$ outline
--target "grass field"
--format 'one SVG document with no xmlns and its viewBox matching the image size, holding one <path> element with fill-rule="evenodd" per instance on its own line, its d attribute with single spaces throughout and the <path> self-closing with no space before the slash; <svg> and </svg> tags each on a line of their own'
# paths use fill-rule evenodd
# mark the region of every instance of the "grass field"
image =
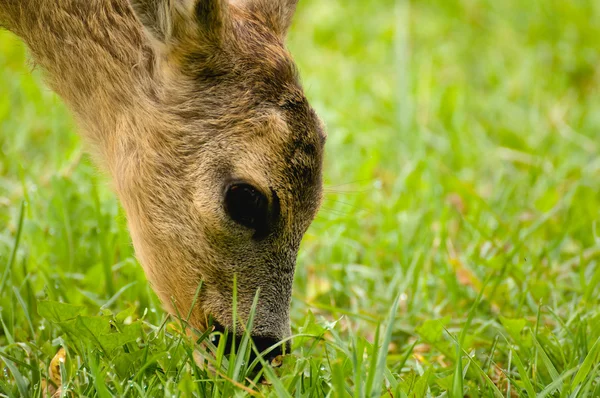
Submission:
<svg viewBox="0 0 600 398">
<path fill-rule="evenodd" d="M 106 181 L 84 154 L 72 120 L 59 99 L 44 86 L 37 70 L 31 76 L 23 46 L 11 34 L 0 32 L 0 365 L 0 396 L 43 396 L 42 385 L 53 380 L 48 368 L 59 347 L 66 348 L 66 361 L 52 374 L 66 396 L 205 396 L 392 397 L 459 396 L 599 397 L 600 389 L 600 2 L 593 0 L 503 1 L 476 0 L 302 0 L 289 43 L 301 69 L 307 94 L 328 126 L 325 205 L 303 241 L 296 274 L 292 307 L 293 349 L 281 368 L 266 371 L 266 385 L 247 380 L 246 362 L 223 362 L 218 374 L 194 366 L 190 344 L 175 320 L 167 317 L 134 257 L 123 214 Z"/>
</svg>

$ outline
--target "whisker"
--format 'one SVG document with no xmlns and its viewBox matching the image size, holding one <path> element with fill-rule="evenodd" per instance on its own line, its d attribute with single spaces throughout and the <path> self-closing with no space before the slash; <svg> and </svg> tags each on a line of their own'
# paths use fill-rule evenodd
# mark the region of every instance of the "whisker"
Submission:
<svg viewBox="0 0 600 398">
<path fill-rule="evenodd" d="M 365 193 L 370 191 L 370 189 L 354 190 L 345 190 L 347 191 L 341 190 L 333 190 L 326 188 L 324 188 L 324 190 L 325 194 L 334 195 L 334 194 L 338 195 L 359 194 Z"/>
<path fill-rule="evenodd" d="M 350 214 L 350 212 L 346 212 L 342 210 L 333 208 L 325 207 L 321 207 L 321 211 L 325 211 L 333 214 L 337 214 L 346 216 Z"/>
<path fill-rule="evenodd" d="M 332 203 L 339 203 L 350 208 L 355 210 L 359 209 L 363 209 L 364 208 L 356 205 L 357 204 L 353 204 L 346 202 L 345 202 L 338 200 L 331 200 Z"/>
<path fill-rule="evenodd" d="M 315 220 L 324 221 L 329 221 L 329 222 L 333 221 L 337 221 L 343 218 L 340 216 L 336 216 L 326 217 L 325 214 L 321 213 L 319 213 L 315 218 Z"/>
<path fill-rule="evenodd" d="M 323 187 L 323 192 L 328 195 L 342 195 L 355 194 L 359 194 L 372 191 L 371 190 L 371 188 L 353 189 L 333 189 L 325 187 L 324 189 Z"/>
<path fill-rule="evenodd" d="M 341 187 L 349 185 L 362 183 L 366 182 L 370 182 L 369 183 L 374 181 L 374 179 L 363 179 L 361 180 L 357 180 L 350 182 L 340 184 L 336 185 L 328 185 L 328 187 L 336 188 L 337 187 Z"/>
<path fill-rule="evenodd" d="M 330 215 L 334 216 L 338 218 L 346 218 L 350 216 L 353 212 L 339 210 L 339 209 L 328 208 L 326 207 L 324 208 L 322 207 L 320 212 L 317 214 L 322 215 Z"/>
</svg>

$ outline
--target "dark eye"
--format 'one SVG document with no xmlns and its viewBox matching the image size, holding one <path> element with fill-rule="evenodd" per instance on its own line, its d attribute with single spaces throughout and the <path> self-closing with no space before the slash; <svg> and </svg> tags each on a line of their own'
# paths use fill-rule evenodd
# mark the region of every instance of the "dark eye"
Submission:
<svg viewBox="0 0 600 398">
<path fill-rule="evenodd" d="M 225 209 L 231 219 L 236 222 L 246 227 L 251 228 L 257 231 L 264 231 L 267 226 L 269 215 L 269 203 L 267 197 L 260 191 L 252 185 L 243 183 L 238 183 L 228 186 L 225 196 Z"/>
</svg>

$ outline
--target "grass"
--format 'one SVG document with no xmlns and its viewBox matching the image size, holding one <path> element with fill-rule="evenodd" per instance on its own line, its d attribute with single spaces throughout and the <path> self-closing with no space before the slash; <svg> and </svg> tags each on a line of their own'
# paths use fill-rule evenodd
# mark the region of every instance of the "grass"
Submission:
<svg viewBox="0 0 600 398">
<path fill-rule="evenodd" d="M 227 363 L 220 351 L 216 373 L 194 366 L 191 340 L 182 334 L 179 322 L 166 316 L 134 258 L 122 212 L 106 181 L 82 152 L 74 124 L 58 98 L 42 85 L 38 71 L 30 75 L 23 46 L 9 33 L 0 33 L 0 359 L 0 396 L 42 396 L 42 385 L 58 375 L 66 396 L 277 396 L 388 397 L 458 396 L 600 397 L 600 145 L 600 3 L 593 0 L 516 1 L 430 0 L 302 1 L 289 43 L 301 69 L 307 94 L 328 125 L 325 204 L 303 243 L 297 269 L 292 305 L 293 351 L 281 368 L 265 370 L 268 386 L 251 379 L 243 355 Z M 48 368 L 60 346 L 67 350 L 61 372 L 49 374 Z"/>
</svg>

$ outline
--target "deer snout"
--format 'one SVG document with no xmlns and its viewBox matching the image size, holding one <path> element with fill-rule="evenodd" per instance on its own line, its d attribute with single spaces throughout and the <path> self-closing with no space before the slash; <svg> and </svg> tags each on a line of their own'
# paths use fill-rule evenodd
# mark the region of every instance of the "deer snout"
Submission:
<svg viewBox="0 0 600 398">
<path fill-rule="evenodd" d="M 280 364 L 273 361 L 278 357 L 290 353 L 291 345 L 289 340 L 284 342 L 278 338 L 256 335 L 252 335 L 251 338 L 254 345 L 264 361 L 276 368 Z M 238 352 L 243 339 L 243 335 L 235 335 L 230 331 L 218 323 L 214 323 L 214 331 L 221 333 L 214 335 L 213 344 L 218 345 L 222 337 L 220 336 L 225 336 L 226 340 L 225 345 L 225 353 L 230 354 L 233 344 Z M 256 358 L 256 354 L 254 350 L 251 350 L 249 363 L 253 363 Z M 254 370 L 259 371 L 262 367 L 261 363 L 259 363 Z"/>
</svg>

